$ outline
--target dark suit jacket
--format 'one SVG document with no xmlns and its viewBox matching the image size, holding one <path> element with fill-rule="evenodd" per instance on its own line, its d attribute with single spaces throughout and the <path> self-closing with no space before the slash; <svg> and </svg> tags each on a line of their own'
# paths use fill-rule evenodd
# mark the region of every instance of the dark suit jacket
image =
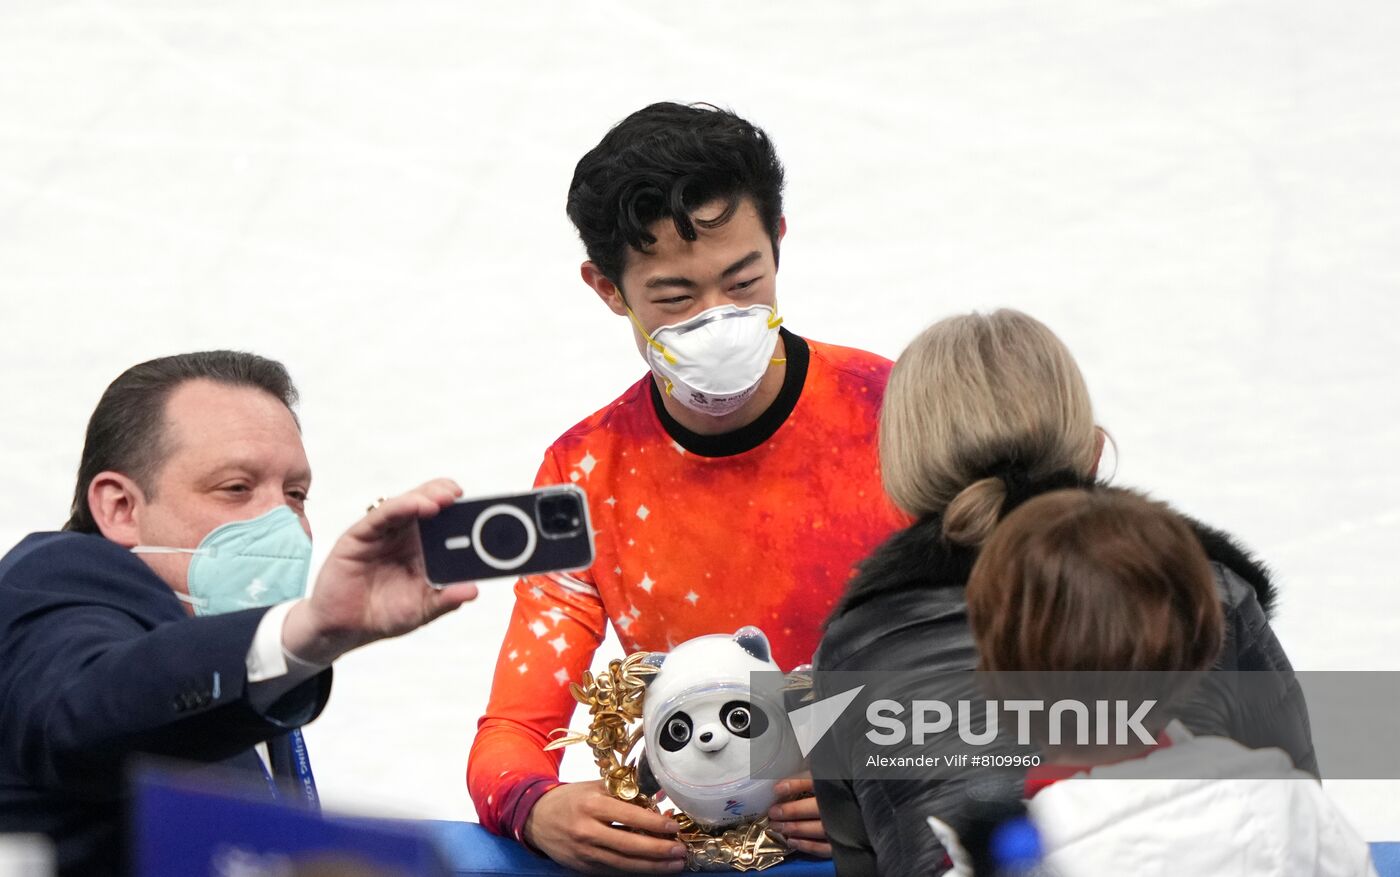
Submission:
<svg viewBox="0 0 1400 877">
<path fill-rule="evenodd" d="M 265 608 L 192 619 L 168 587 L 138 556 L 100 536 L 70 533 L 30 534 L 0 562 L 0 832 L 44 832 L 56 842 L 61 874 L 115 874 L 124 873 L 125 768 L 134 756 L 148 755 L 204 763 L 222 762 L 262 773 L 253 745 L 280 737 L 318 715 L 330 694 L 329 670 L 298 686 L 262 713 L 249 704 L 245 660 Z"/>
</svg>

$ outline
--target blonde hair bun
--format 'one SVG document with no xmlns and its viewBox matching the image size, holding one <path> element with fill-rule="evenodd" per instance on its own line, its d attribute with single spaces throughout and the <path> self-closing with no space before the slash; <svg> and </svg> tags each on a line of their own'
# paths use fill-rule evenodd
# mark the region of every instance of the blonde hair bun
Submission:
<svg viewBox="0 0 1400 877">
<path fill-rule="evenodd" d="M 1087 387 L 1075 361 L 1061 340 L 1046 325 L 1017 310 L 1003 309 L 990 314 L 971 313 L 940 320 L 921 333 L 900 356 L 891 373 L 880 420 L 880 458 L 885 489 L 894 503 L 914 517 L 942 516 L 945 537 L 958 544 L 978 546 L 988 538 L 1003 513 L 1010 479 L 1041 479 L 1064 472 L 1086 481 L 1096 462 L 1098 443 Z"/>
</svg>

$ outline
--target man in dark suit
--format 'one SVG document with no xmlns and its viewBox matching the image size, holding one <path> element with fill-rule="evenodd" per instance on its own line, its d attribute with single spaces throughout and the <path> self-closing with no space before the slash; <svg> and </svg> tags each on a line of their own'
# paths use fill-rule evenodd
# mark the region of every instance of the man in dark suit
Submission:
<svg viewBox="0 0 1400 877">
<path fill-rule="evenodd" d="M 61 874 L 123 874 L 124 771 L 132 756 L 150 755 L 243 768 L 270 796 L 315 804 L 315 787 L 298 728 L 319 715 L 330 693 L 332 661 L 353 648 L 415 629 L 476 596 L 470 583 L 439 590 L 427 587 L 414 522 L 450 504 L 461 489 L 444 478 L 375 505 L 334 544 L 309 597 L 303 597 L 310 564 L 310 529 L 304 513 L 311 477 L 294 412 L 296 390 L 282 365 L 250 354 L 219 351 L 162 358 L 130 368 L 107 389 L 90 420 L 69 522 L 63 532 L 30 534 L 0 561 L 0 832 L 42 832 L 55 841 Z"/>
</svg>

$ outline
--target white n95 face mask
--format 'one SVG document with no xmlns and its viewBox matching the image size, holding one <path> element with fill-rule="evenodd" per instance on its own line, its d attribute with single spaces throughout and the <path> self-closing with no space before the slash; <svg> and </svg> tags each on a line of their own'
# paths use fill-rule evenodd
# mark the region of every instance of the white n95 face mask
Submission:
<svg viewBox="0 0 1400 877">
<path fill-rule="evenodd" d="M 227 523 L 215 528 L 193 549 L 156 546 L 135 546 L 130 551 L 137 554 L 192 554 L 188 575 L 189 595 L 175 592 L 177 598 L 192 605 L 197 616 L 208 616 L 271 605 L 303 596 L 309 579 L 312 546 L 296 513 L 289 506 L 283 505 L 251 519 Z"/>
<path fill-rule="evenodd" d="M 723 416 L 740 408 L 756 390 L 773 359 L 782 318 L 768 305 L 740 306 L 729 304 L 708 309 L 683 322 L 656 330 L 654 334 L 648 334 L 629 307 L 628 313 L 647 342 L 644 355 L 653 372 L 661 379 L 663 392 L 693 411 L 714 416 Z"/>
</svg>

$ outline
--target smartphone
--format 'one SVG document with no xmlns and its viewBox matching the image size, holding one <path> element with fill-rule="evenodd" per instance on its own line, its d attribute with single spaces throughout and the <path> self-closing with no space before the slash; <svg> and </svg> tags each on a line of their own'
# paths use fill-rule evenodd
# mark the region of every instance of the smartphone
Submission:
<svg viewBox="0 0 1400 877">
<path fill-rule="evenodd" d="M 418 522 L 428 581 L 436 587 L 463 581 L 584 569 L 591 565 L 595 556 L 586 493 L 574 484 L 541 487 L 523 494 L 459 500 L 433 517 Z"/>
</svg>

